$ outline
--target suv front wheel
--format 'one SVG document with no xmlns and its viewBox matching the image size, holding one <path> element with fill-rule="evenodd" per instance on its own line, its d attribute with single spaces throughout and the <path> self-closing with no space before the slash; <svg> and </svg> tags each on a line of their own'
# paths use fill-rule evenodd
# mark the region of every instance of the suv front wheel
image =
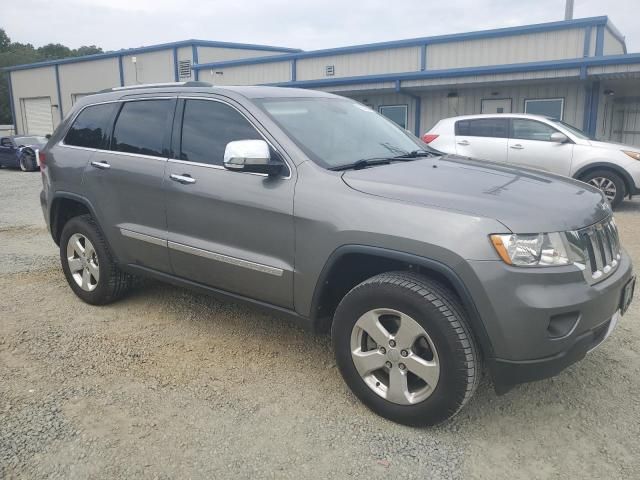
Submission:
<svg viewBox="0 0 640 480">
<path fill-rule="evenodd" d="M 60 241 L 60 257 L 65 276 L 71 288 L 78 297 L 89 304 L 98 305 L 110 303 L 121 297 L 127 290 L 131 282 L 131 277 L 120 270 L 114 262 L 102 233 L 90 215 L 82 215 L 71 219 L 64 225 Z"/>
<path fill-rule="evenodd" d="M 465 318 L 464 310 L 454 294 L 444 285 L 421 275 L 407 272 L 391 272 L 378 275 L 359 284 L 346 295 L 337 308 L 332 327 L 332 338 L 337 364 L 346 382 L 358 398 L 376 413 L 399 423 L 415 426 L 434 425 L 454 416 L 473 395 L 480 379 L 481 364 L 479 351 Z"/>
<path fill-rule="evenodd" d="M 610 204 L 612 208 L 616 208 L 622 201 L 625 195 L 625 185 L 623 179 L 617 174 L 609 170 L 598 170 L 589 173 L 582 178 L 583 181 L 601 190 Z"/>
</svg>

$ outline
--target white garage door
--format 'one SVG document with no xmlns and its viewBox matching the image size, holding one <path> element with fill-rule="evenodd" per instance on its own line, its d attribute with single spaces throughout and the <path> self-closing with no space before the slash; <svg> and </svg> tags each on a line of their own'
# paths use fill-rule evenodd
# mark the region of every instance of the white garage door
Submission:
<svg viewBox="0 0 640 480">
<path fill-rule="evenodd" d="M 53 133 L 53 125 L 51 103 L 50 97 L 41 97 L 37 98 L 27 98 L 23 99 L 23 105 L 26 124 L 26 134 L 32 134 L 44 135 Z"/>
</svg>

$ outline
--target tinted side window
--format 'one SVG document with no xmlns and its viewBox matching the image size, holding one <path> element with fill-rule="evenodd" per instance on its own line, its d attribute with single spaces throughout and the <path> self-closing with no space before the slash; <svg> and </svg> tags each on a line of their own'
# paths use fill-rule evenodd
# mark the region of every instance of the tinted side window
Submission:
<svg viewBox="0 0 640 480">
<path fill-rule="evenodd" d="M 543 141 L 551 141 L 551 134 L 556 132 L 555 129 L 543 123 L 535 121 L 523 119 L 512 119 L 512 138 L 517 139 L 521 139 Z"/>
<path fill-rule="evenodd" d="M 143 100 L 139 101 L 132 101 L 124 103 L 115 124 L 111 146 L 111 150 L 123 152 L 155 156 L 169 156 L 163 147 L 169 117 L 173 109 L 174 102 L 170 100 Z"/>
<path fill-rule="evenodd" d="M 216 101 L 198 100 L 186 100 L 183 117 L 180 157 L 182 160 L 215 165 L 223 165 L 224 152 L 227 144 L 232 141 L 252 139 L 263 139 L 260 135 L 246 119 L 232 107 Z"/>
<path fill-rule="evenodd" d="M 90 106 L 85 108 L 76 118 L 64 139 L 65 145 L 70 145 L 91 148 L 103 148 L 107 145 L 111 119 L 117 104 L 112 103 Z"/>
<path fill-rule="evenodd" d="M 502 119 L 492 118 L 490 119 L 479 119 L 463 120 L 456 122 L 455 129 L 455 135 L 460 136 L 490 137 L 499 138 L 508 138 L 508 123 L 507 119 Z"/>
</svg>

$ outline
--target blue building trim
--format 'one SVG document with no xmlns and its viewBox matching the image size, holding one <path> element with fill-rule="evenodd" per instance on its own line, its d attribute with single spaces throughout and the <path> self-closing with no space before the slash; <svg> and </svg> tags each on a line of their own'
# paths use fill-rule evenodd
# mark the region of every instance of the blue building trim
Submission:
<svg viewBox="0 0 640 480">
<path fill-rule="evenodd" d="M 174 81 L 177 82 L 179 81 L 178 59 L 178 48 L 174 46 L 173 51 L 173 57 L 174 77 Z"/>
<path fill-rule="evenodd" d="M 599 103 L 600 81 L 596 81 L 592 83 L 590 95 L 591 96 L 590 103 L 589 123 L 587 132 L 590 136 L 595 137 L 596 132 L 597 128 L 597 120 Z"/>
<path fill-rule="evenodd" d="M 583 57 L 590 57 L 591 41 L 592 27 L 593 26 L 589 25 L 585 27 L 584 34 L 584 36 Z"/>
<path fill-rule="evenodd" d="M 96 54 L 77 57 L 46 61 L 14 66 L 1 68 L 4 70 L 21 70 L 63 64 L 74 63 L 111 58 L 122 56 L 139 54 L 195 45 L 207 47 L 229 48 L 236 49 L 248 49 L 260 51 L 276 52 L 280 52 L 284 54 L 291 53 L 300 52 L 300 49 L 289 48 L 227 42 L 210 41 L 190 39 L 182 41 L 159 44 L 143 47 L 117 50 L 117 51 Z"/>
<path fill-rule="evenodd" d="M 297 61 L 296 59 L 292 59 L 291 62 L 291 75 L 290 77 L 292 82 L 295 82 L 297 78 Z"/>
<path fill-rule="evenodd" d="M 426 43 L 421 45 L 420 54 L 420 70 L 423 71 L 427 69 L 427 45 Z"/>
<path fill-rule="evenodd" d="M 392 48 L 419 46 L 457 41 L 493 38 L 551 31 L 572 28 L 582 28 L 589 25 L 593 26 L 604 25 L 609 21 L 606 16 L 529 25 L 463 33 L 392 41 L 326 49 L 280 55 L 233 60 L 220 62 L 204 63 L 197 68 L 213 68 L 266 63 L 295 59 L 301 59 L 355 53 L 367 52 Z"/>
<path fill-rule="evenodd" d="M 194 72 L 194 80 L 197 81 L 199 80 L 199 71 L 197 67 L 198 67 L 198 54 L 197 45 L 193 43 L 192 48 L 192 68 Z"/>
<path fill-rule="evenodd" d="M 303 80 L 304 81 L 272 83 L 268 85 L 283 86 L 294 86 L 306 88 L 322 87 L 326 86 L 389 82 L 435 78 L 454 78 L 466 76 L 555 70 L 556 69 L 569 69 L 603 65 L 640 63 L 640 53 L 636 54 L 618 55 L 560 60 L 534 62 L 489 66 L 471 67 L 383 74 L 325 79 Z"/>
<path fill-rule="evenodd" d="M 125 86 L 124 74 L 123 63 L 123 57 L 119 55 L 118 60 L 119 75 L 120 87 Z"/>
<path fill-rule="evenodd" d="M 55 65 L 55 72 L 56 88 L 57 94 L 58 108 L 60 120 L 61 120 L 62 122 L 64 114 L 63 113 L 62 100 L 60 83 L 59 72 L 59 65 Z"/>
<path fill-rule="evenodd" d="M 605 26 L 603 25 L 598 25 L 597 27 L 596 38 L 596 48 L 595 55 L 598 56 L 603 56 L 604 52 L 604 38 Z"/>
<path fill-rule="evenodd" d="M 17 117 L 16 119 L 14 100 L 12 87 L 11 72 L 7 72 L 8 83 L 9 95 L 10 107 L 12 118 L 14 133 L 16 134 L 18 133 L 17 126 Z"/>
</svg>

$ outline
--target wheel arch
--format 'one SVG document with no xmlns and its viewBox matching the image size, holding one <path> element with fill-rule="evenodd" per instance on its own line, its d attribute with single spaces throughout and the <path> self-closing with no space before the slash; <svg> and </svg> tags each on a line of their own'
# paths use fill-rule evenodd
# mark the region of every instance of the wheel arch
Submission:
<svg viewBox="0 0 640 480">
<path fill-rule="evenodd" d="M 370 277 L 387 271 L 398 270 L 414 271 L 444 283 L 458 296 L 469 318 L 469 323 L 485 357 L 489 358 L 493 356 L 493 347 L 471 294 L 458 274 L 449 266 L 439 261 L 429 258 L 390 249 L 361 245 L 345 245 L 335 250 L 327 260 L 316 283 L 313 295 L 310 316 L 314 330 L 321 332 L 329 331 L 337 304 L 351 288 Z"/>
<path fill-rule="evenodd" d="M 57 192 L 52 200 L 49 212 L 49 223 L 51 236 L 56 244 L 59 245 L 60 237 L 65 224 L 72 218 L 88 213 L 94 218 L 96 218 L 95 211 L 90 202 L 83 196 L 69 192 Z"/>
<path fill-rule="evenodd" d="M 590 173 L 597 170 L 608 170 L 620 176 L 624 182 L 625 188 L 625 196 L 633 194 L 636 190 L 636 186 L 634 181 L 630 174 L 623 168 L 613 163 L 607 162 L 597 162 L 595 163 L 591 163 L 582 167 L 574 173 L 573 178 L 579 180 Z"/>
</svg>

